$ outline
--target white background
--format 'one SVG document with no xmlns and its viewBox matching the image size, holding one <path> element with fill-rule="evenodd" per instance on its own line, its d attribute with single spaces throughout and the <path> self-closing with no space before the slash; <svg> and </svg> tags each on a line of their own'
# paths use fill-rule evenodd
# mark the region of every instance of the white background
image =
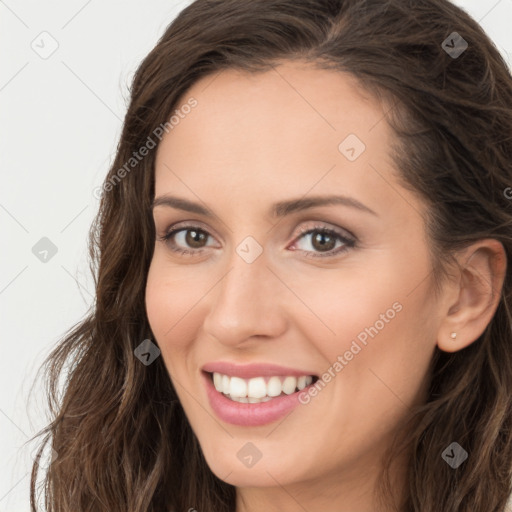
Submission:
<svg viewBox="0 0 512 512">
<path fill-rule="evenodd" d="M 101 184 L 113 157 L 128 99 L 128 86 L 139 63 L 155 44 L 173 18 L 190 0 L 119 1 L 77 0 L 58 2 L 0 0 L 0 39 L 3 50 L 0 55 L 0 169 L 1 173 L 0 204 L 0 231 L 4 244 L 0 262 L 0 310 L 1 314 L 0 369 L 0 512 L 29 512 L 29 487 L 31 455 L 36 443 L 22 445 L 47 423 L 42 392 L 36 388 L 31 402 L 27 404 L 28 393 L 40 364 L 64 333 L 83 317 L 92 301 L 93 283 L 88 270 L 87 233 L 99 204 L 92 191 Z M 512 66 L 512 0 L 460 0 L 456 2 L 479 21 Z M 32 247 L 43 237 L 49 238 L 59 251 L 44 264 L 32 253 Z M 39 45 L 39 52 L 48 51 L 58 43 L 58 49 L 45 60 L 31 47 Z"/>
</svg>

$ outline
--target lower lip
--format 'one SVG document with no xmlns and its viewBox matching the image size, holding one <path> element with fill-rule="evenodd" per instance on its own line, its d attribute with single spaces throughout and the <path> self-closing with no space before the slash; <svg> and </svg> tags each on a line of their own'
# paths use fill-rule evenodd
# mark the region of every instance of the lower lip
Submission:
<svg viewBox="0 0 512 512">
<path fill-rule="evenodd" d="M 205 381 L 208 398 L 211 406 L 213 410 L 220 419 L 231 424 L 243 426 L 259 426 L 268 424 L 278 420 L 290 413 L 296 407 L 300 404 L 298 397 L 301 392 L 307 391 L 309 386 L 300 391 L 287 395 L 280 396 L 266 402 L 256 403 L 242 403 L 231 400 L 215 389 L 209 373 L 201 372 Z"/>
</svg>

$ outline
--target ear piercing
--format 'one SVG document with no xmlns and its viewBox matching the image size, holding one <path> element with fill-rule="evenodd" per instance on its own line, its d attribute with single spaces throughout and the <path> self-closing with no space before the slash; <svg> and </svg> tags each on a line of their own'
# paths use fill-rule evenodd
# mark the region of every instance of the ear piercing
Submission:
<svg viewBox="0 0 512 512">
<path fill-rule="evenodd" d="M 450 338 L 454 340 L 456 339 L 457 334 L 456 332 L 452 332 L 450 335 Z"/>
</svg>

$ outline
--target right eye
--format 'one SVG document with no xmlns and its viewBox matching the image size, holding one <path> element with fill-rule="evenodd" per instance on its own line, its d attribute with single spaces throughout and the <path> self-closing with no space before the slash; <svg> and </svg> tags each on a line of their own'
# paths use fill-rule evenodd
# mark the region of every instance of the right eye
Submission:
<svg viewBox="0 0 512 512">
<path fill-rule="evenodd" d="M 212 236 L 204 230 L 196 226 L 184 226 L 171 230 L 158 239 L 165 242 L 171 250 L 177 253 L 185 255 L 191 255 L 201 253 L 206 246 L 200 245 L 209 239 L 207 238 Z"/>
</svg>

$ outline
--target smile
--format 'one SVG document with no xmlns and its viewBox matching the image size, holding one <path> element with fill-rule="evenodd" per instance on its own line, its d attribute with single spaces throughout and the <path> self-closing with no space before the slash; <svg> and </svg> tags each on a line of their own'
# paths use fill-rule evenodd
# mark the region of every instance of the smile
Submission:
<svg viewBox="0 0 512 512">
<path fill-rule="evenodd" d="M 224 422 L 245 427 L 265 425 L 276 421 L 291 413 L 294 408 L 301 404 L 299 400 L 299 393 L 304 392 L 318 380 L 317 376 L 306 371 L 264 363 L 260 364 L 241 365 L 225 362 L 209 363 L 202 367 L 201 375 L 205 385 L 207 398 L 213 413 Z"/>
<path fill-rule="evenodd" d="M 277 397 L 294 393 L 303 389 L 313 383 L 315 377 L 307 375 L 299 376 L 275 376 L 265 377 L 261 376 L 248 379 L 222 374 L 217 372 L 213 372 L 212 379 L 215 389 L 230 400 L 242 403 L 258 403 L 270 401 Z"/>
</svg>

